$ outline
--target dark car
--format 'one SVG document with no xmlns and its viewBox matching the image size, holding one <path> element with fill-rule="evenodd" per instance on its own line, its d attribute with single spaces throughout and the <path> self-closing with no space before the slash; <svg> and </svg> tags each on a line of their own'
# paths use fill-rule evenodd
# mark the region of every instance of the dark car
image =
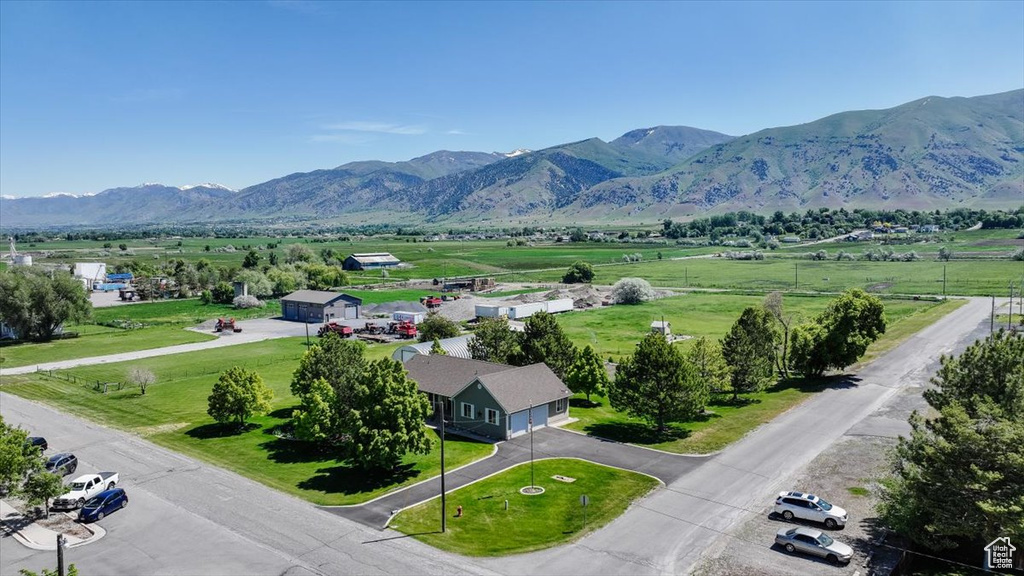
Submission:
<svg viewBox="0 0 1024 576">
<path fill-rule="evenodd" d="M 63 476 L 69 475 L 75 472 L 78 461 L 75 455 L 68 453 L 60 453 L 50 457 L 45 464 L 46 471 Z"/>
<path fill-rule="evenodd" d="M 88 522 L 101 520 L 107 515 L 128 505 L 128 498 L 126 492 L 121 488 L 113 488 L 102 492 L 87 501 L 79 512 L 79 520 L 83 522 Z"/>
<path fill-rule="evenodd" d="M 48 448 L 48 444 L 45 438 L 41 437 L 28 437 L 26 440 L 26 445 L 39 447 L 41 452 L 45 452 Z"/>
</svg>

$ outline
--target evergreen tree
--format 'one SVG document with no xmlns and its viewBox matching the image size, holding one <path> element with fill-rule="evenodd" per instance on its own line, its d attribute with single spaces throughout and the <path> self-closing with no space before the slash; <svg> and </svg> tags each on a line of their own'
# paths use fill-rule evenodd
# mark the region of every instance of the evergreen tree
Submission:
<svg viewBox="0 0 1024 576">
<path fill-rule="evenodd" d="M 401 363 L 385 358 L 369 364 L 353 389 L 352 406 L 342 420 L 343 430 L 350 440 L 348 458 L 353 465 L 368 470 L 388 470 L 398 465 L 406 453 L 426 454 L 430 451 L 431 445 L 424 422 L 430 411 L 430 404 L 425 395 L 419 392 L 417 384 L 409 379 Z"/>
<path fill-rule="evenodd" d="M 609 398 L 613 407 L 645 420 L 655 425 L 658 433 L 663 435 L 669 422 L 689 419 L 702 413 L 709 399 L 708 384 L 699 380 L 693 367 L 683 359 L 681 354 L 659 333 L 650 333 L 638 344 L 636 352 L 618 365 L 615 379 L 609 387 Z"/>
<path fill-rule="evenodd" d="M 430 354 L 435 355 L 447 355 L 447 353 L 441 345 L 439 339 L 435 338 L 432 343 L 431 349 L 430 350 Z"/>
<path fill-rule="evenodd" d="M 564 379 L 568 369 L 576 359 L 577 349 L 565 334 L 554 315 L 543 312 L 539 312 L 529 317 L 525 322 L 524 332 L 520 334 L 519 340 L 523 364 L 531 364 L 541 362 L 545 363 L 560 379 Z"/>
<path fill-rule="evenodd" d="M 223 423 L 236 422 L 241 428 L 251 416 L 266 414 L 271 409 L 270 401 L 273 397 L 273 392 L 256 372 L 236 366 L 222 372 L 208 399 L 208 414 L 217 421 Z"/>
<path fill-rule="evenodd" d="M 730 384 L 730 369 L 723 355 L 719 344 L 704 337 L 701 337 L 695 341 L 686 355 L 686 359 L 694 368 L 699 379 L 706 383 L 710 391 L 714 393 L 721 393 L 727 389 Z"/>
<path fill-rule="evenodd" d="M 250 249 L 246 255 L 243 260 L 242 267 L 246 269 L 253 269 L 258 267 L 261 259 L 260 255 L 253 249 Z"/>
<path fill-rule="evenodd" d="M 927 419 L 915 411 L 910 418 L 911 435 L 900 439 L 893 456 L 893 476 L 885 481 L 879 509 L 884 522 L 899 533 L 928 548 L 941 549 L 967 543 L 980 547 L 998 537 L 1008 537 L 1012 540 L 1024 539 L 1024 361 L 1024 338 L 1001 332 L 977 342 L 956 358 L 942 357 L 940 370 L 932 380 L 936 388 L 925 392 L 925 397 L 938 416 Z"/>
<path fill-rule="evenodd" d="M 770 315 L 762 308 L 748 307 L 742 313 L 722 342 L 722 353 L 731 370 L 730 381 L 734 400 L 742 393 L 759 391 L 769 384 L 773 377 L 776 335 Z"/>
<path fill-rule="evenodd" d="M 605 396 L 609 383 L 609 377 L 603 362 L 596 351 L 588 344 L 577 356 L 575 361 L 568 368 L 564 381 L 568 388 L 574 393 L 584 393 L 586 398 L 589 403 L 592 395 Z"/>
</svg>

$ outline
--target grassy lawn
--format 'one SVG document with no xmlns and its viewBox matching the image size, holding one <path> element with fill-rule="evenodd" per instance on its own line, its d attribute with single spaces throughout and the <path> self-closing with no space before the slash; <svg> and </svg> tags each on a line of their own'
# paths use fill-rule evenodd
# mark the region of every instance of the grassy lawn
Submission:
<svg viewBox="0 0 1024 576">
<path fill-rule="evenodd" d="M 469 556 L 497 556 L 538 550 L 571 541 L 606 524 L 624 512 L 629 505 L 657 486 L 658 481 L 648 476 L 571 459 L 549 459 L 535 462 L 536 484 L 546 489 L 542 495 L 524 496 L 518 489 L 530 485 L 530 464 L 524 464 L 450 493 L 447 498 L 448 510 L 447 533 L 440 533 L 441 501 L 437 498 L 400 513 L 391 523 L 391 527 L 438 548 Z M 589 497 L 585 529 L 580 497 L 585 494 Z M 571 483 L 555 480 L 553 474 L 577 479 Z M 463 517 L 454 518 L 455 507 L 462 505 Z M 507 499 L 508 511 L 503 508 Z"/>
<path fill-rule="evenodd" d="M 678 453 L 710 453 L 724 448 L 761 424 L 765 423 L 830 385 L 831 380 L 809 381 L 794 379 L 757 393 L 746 395 L 741 403 L 733 403 L 729 397 L 715 399 L 708 407 L 709 415 L 695 421 L 672 423 L 666 436 L 657 436 L 646 422 L 613 409 L 606 399 L 592 398 L 597 404 L 588 404 L 582 395 L 578 395 L 571 400 L 570 415 L 579 420 L 566 426 L 571 429 L 602 437 Z M 908 300 L 887 300 L 885 304 L 889 325 L 885 334 L 868 348 L 864 362 L 874 358 L 893 348 L 921 329 L 964 304 L 960 299 L 940 303 Z M 739 314 L 738 309 L 722 318 L 715 332 L 696 334 L 720 338 Z M 726 295 L 705 295 L 716 306 L 725 306 L 731 299 L 745 297 Z M 784 301 L 789 310 L 813 311 L 811 303 L 796 304 L 788 295 Z M 710 330 L 715 324 L 700 324 L 704 330 Z M 828 299 L 818 297 L 821 307 Z M 673 332 L 681 332 L 674 321 Z M 610 312 L 617 308 L 628 308 L 620 306 L 606 309 Z M 695 303 L 692 308 L 699 311 L 700 306 Z M 750 305 L 733 303 L 732 307 Z M 632 354 L 632 345 L 627 352 Z"/>
<path fill-rule="evenodd" d="M 289 392 L 290 377 L 305 349 L 304 338 L 286 338 L 187 354 L 149 358 L 133 362 L 80 367 L 55 373 L 58 378 L 34 374 L 6 377 L 0 390 L 45 403 L 86 418 L 144 436 L 161 445 L 218 465 L 283 491 L 325 506 L 360 503 L 403 485 L 414 483 L 440 473 L 439 451 L 406 457 L 401 466 L 386 476 L 368 476 L 303 443 L 280 438 L 272 433 L 287 421 L 297 401 Z M 207 397 L 220 371 L 237 364 L 257 371 L 275 392 L 271 414 L 252 420 L 250 427 L 241 433 L 218 426 L 206 413 Z M 153 371 L 157 378 L 144 397 L 134 388 L 99 393 L 90 385 L 95 382 L 122 382 L 132 366 L 144 366 Z M 491 454 L 492 445 L 452 439 L 446 447 L 447 466 L 453 468 Z M 388 357 L 397 345 L 368 347 L 367 358 Z"/>
<path fill-rule="evenodd" d="M 198 299 L 177 299 L 173 300 L 162 300 L 99 308 L 94 308 L 92 322 L 105 323 L 129 320 L 149 325 L 193 325 L 221 317 L 233 317 L 237 319 L 264 318 L 281 315 L 281 309 L 278 300 L 269 300 L 264 308 L 236 309 L 231 305 L 221 304 L 204 304 Z"/>
<path fill-rule="evenodd" d="M 139 329 L 127 330 L 95 325 L 83 325 L 70 328 L 81 335 L 77 338 L 51 341 L 46 343 L 24 343 L 0 347 L 0 356 L 3 360 L 2 366 L 6 368 L 141 350 L 212 340 L 217 336 L 198 333 L 171 326 L 153 326 Z"/>
</svg>

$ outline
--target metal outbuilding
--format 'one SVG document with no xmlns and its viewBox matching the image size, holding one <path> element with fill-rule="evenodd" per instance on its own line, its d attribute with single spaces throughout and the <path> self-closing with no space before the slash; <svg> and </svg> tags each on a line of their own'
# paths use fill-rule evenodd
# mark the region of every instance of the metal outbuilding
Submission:
<svg viewBox="0 0 1024 576">
<path fill-rule="evenodd" d="M 400 260 L 389 253 L 364 253 L 362 254 L 352 254 L 347 257 L 343 263 L 343 270 L 371 270 L 399 266 Z"/>
<path fill-rule="evenodd" d="M 446 352 L 448 356 L 459 358 L 470 359 L 469 343 L 474 336 L 471 334 L 450 338 L 442 339 L 438 341 L 442 349 Z M 397 360 L 403 363 L 418 355 L 430 355 L 430 351 L 433 345 L 433 341 L 428 341 L 399 347 L 392 355 L 392 359 Z"/>
<path fill-rule="evenodd" d="M 305 290 L 299 290 L 281 298 L 282 315 L 285 320 L 322 323 L 338 319 L 357 319 L 360 315 L 361 299 L 347 294 L 327 291 Z"/>
</svg>

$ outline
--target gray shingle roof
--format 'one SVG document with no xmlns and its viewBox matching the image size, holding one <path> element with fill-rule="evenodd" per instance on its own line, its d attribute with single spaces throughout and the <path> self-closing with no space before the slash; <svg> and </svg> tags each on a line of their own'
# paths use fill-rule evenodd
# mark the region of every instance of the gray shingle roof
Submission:
<svg viewBox="0 0 1024 576">
<path fill-rule="evenodd" d="M 357 304 L 361 304 L 362 300 L 356 297 L 341 293 L 328 291 L 306 290 L 298 290 L 287 295 L 281 298 L 281 300 L 286 300 L 304 302 L 323 305 L 327 304 L 341 298 Z"/>
<path fill-rule="evenodd" d="M 417 355 L 407 361 L 404 365 L 411 379 L 416 381 L 421 391 L 450 397 L 464 388 L 479 375 L 510 370 L 509 366 L 487 362 L 442 355 Z"/>
<path fill-rule="evenodd" d="M 476 378 L 508 413 L 515 413 L 530 407 L 569 397 L 571 393 L 563 382 L 543 362 L 524 367 L 516 368 L 509 367 L 503 371 L 480 375 Z"/>
</svg>

